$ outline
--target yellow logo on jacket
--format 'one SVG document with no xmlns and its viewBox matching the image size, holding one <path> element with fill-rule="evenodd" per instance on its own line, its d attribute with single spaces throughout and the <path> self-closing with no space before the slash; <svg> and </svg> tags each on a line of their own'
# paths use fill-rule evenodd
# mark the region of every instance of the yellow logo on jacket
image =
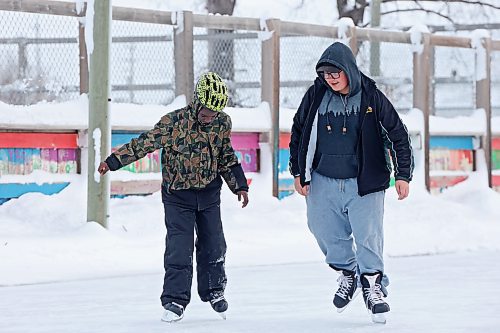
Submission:
<svg viewBox="0 0 500 333">
<path fill-rule="evenodd" d="M 370 113 L 373 112 L 372 107 L 368 106 L 366 113 Z"/>
</svg>

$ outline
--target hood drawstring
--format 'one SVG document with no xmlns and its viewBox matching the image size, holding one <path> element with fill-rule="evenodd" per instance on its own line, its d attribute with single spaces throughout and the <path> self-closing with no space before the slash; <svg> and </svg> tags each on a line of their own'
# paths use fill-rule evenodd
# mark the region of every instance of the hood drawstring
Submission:
<svg viewBox="0 0 500 333">
<path fill-rule="evenodd" d="M 326 117 L 327 123 L 326 127 L 329 134 L 333 133 L 332 132 L 332 127 L 330 123 L 329 114 L 329 106 L 331 101 L 333 97 L 333 95 L 332 93 L 327 104 L 326 109 Z"/>
</svg>

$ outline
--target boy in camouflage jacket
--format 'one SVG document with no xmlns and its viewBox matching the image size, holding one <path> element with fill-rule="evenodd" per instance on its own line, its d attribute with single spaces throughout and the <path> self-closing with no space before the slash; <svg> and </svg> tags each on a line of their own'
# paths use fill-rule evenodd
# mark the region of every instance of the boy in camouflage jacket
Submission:
<svg viewBox="0 0 500 333">
<path fill-rule="evenodd" d="M 162 200 L 164 204 L 167 233 L 164 260 L 165 273 L 163 291 L 161 299 L 165 312 L 161 320 L 170 322 L 182 319 L 185 307 L 190 303 L 193 271 L 192 256 L 195 242 L 194 235 L 195 229 L 197 234 L 196 247 L 198 293 L 202 301 L 210 303 L 215 311 L 223 315 L 229 305 L 224 297 L 224 291 L 227 281 L 224 268 L 226 247 L 220 214 L 220 193 L 223 177 L 233 193 L 237 194 L 239 201 L 243 200 L 242 208 L 248 204 L 248 187 L 246 178 L 232 147 L 230 139 L 231 127 L 231 118 L 221 110 L 227 105 L 227 86 L 217 74 L 209 72 L 201 76 L 196 86 L 195 97 L 190 105 L 167 114 L 151 129 L 121 147 L 100 164 L 98 171 L 103 175 L 109 170 L 113 171 L 136 161 L 157 149 L 161 149 L 162 178 Z"/>
</svg>

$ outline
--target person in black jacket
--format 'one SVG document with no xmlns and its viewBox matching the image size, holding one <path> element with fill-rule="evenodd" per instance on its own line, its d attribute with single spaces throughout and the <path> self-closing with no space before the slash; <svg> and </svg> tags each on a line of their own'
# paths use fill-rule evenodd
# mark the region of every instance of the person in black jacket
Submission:
<svg viewBox="0 0 500 333">
<path fill-rule="evenodd" d="M 408 131 L 389 100 L 376 86 L 374 81 L 359 71 L 354 55 L 346 45 L 336 41 L 325 50 L 316 66 L 317 76 L 314 83 L 307 91 L 294 117 L 291 133 L 289 169 L 295 180 L 294 185 L 297 192 L 306 197 L 308 225 L 326 258 L 326 263 L 341 274 L 338 279 L 339 285 L 333 301 L 340 313 L 359 291 L 358 284 L 362 287 L 365 304 L 374 316 L 391 310 L 386 302 L 388 279 L 384 273 L 383 250 L 383 215 L 385 191 L 389 186 L 391 171 L 391 158 L 394 165 L 395 187 L 400 201 L 408 196 L 413 169 L 413 155 Z"/>
</svg>

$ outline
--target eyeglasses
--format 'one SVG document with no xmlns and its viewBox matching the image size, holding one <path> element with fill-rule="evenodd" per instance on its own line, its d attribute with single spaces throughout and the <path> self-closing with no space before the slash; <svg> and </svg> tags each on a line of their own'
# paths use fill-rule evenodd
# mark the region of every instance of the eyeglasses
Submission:
<svg viewBox="0 0 500 333">
<path fill-rule="evenodd" d="M 340 76 L 341 71 L 337 72 L 323 72 L 323 77 L 326 79 L 330 78 L 331 79 L 338 79 Z"/>
</svg>

